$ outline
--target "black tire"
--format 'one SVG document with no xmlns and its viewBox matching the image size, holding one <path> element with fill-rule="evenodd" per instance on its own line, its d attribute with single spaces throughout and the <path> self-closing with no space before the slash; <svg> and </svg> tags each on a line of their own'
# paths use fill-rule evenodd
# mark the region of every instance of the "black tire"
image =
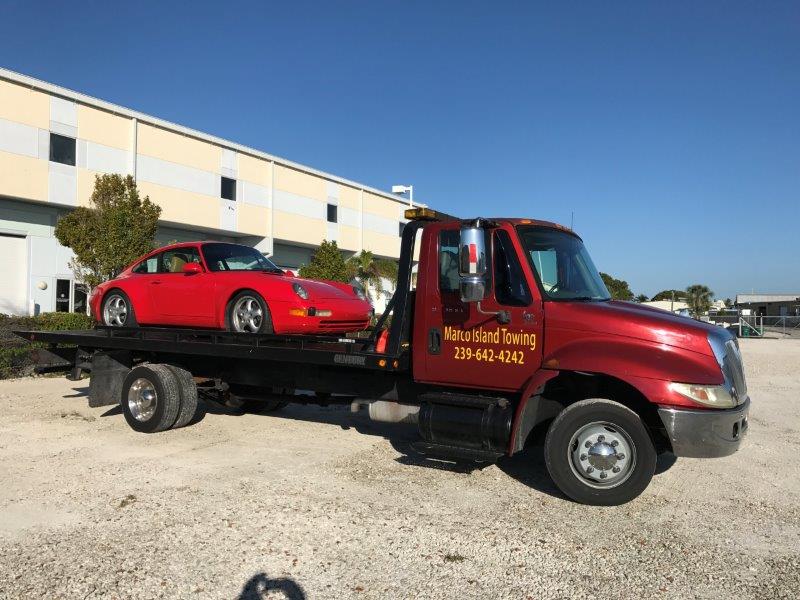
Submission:
<svg viewBox="0 0 800 600">
<path fill-rule="evenodd" d="M 173 365 L 166 365 L 175 377 L 179 385 L 180 407 L 177 418 L 172 428 L 178 428 L 183 427 L 190 423 L 196 414 L 198 405 L 198 393 L 196 384 L 192 375 L 189 371 Z"/>
<path fill-rule="evenodd" d="M 174 374 L 165 364 L 143 364 L 133 368 L 126 377 L 123 383 L 120 400 L 123 413 L 130 427 L 136 431 L 146 433 L 153 433 L 169 429 L 175 424 L 180 408 L 180 386 Z M 155 393 L 153 399 L 146 404 L 143 403 L 149 392 Z"/>
<path fill-rule="evenodd" d="M 234 295 L 228 303 L 226 310 L 226 316 L 225 321 L 227 330 L 232 332 L 255 333 L 275 333 L 268 306 L 259 293 L 249 290 L 243 290 Z M 238 329 L 236 324 L 242 322 L 234 315 L 240 302 L 244 302 L 248 298 L 258 303 L 261 311 L 261 317 L 256 330 L 252 325 L 246 329 Z"/>
<path fill-rule="evenodd" d="M 99 321 L 104 325 L 115 327 L 138 327 L 138 323 L 136 319 L 134 308 L 128 296 L 122 290 L 114 288 L 105 293 L 100 310 Z M 106 307 L 118 299 L 124 303 L 127 311 L 124 319 L 122 323 L 117 320 L 108 321 Z"/>
<path fill-rule="evenodd" d="M 544 444 L 545 463 L 553 481 L 564 494 L 580 503 L 592 505 L 621 505 L 639 496 L 649 484 L 655 471 L 657 454 L 652 440 L 645 425 L 637 414 L 623 405 L 607 399 L 589 399 L 577 402 L 563 409 L 549 427 Z M 630 446 L 628 454 L 618 451 L 620 447 Z"/>
</svg>

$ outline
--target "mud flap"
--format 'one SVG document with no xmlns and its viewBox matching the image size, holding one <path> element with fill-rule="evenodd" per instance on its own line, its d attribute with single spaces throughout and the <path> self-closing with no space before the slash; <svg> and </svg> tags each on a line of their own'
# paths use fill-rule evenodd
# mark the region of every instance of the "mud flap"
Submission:
<svg viewBox="0 0 800 600">
<path fill-rule="evenodd" d="M 97 407 L 120 404 L 121 390 L 123 382 L 131 368 L 132 361 L 130 352 L 118 350 L 109 352 L 97 351 L 92 357 L 92 364 L 88 400 L 89 407 Z"/>
</svg>

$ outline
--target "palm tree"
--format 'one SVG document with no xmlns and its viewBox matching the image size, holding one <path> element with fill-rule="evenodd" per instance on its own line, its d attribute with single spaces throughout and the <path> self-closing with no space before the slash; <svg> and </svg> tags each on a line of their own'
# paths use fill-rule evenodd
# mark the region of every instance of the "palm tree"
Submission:
<svg viewBox="0 0 800 600">
<path fill-rule="evenodd" d="M 686 287 L 686 301 L 690 312 L 695 319 L 708 311 L 711 306 L 713 298 L 713 292 L 705 285 L 696 284 Z"/>
<path fill-rule="evenodd" d="M 365 250 L 350 258 L 346 263 L 349 278 L 357 280 L 364 290 L 368 297 L 372 299 L 371 290 L 375 292 L 377 298 L 383 291 L 383 279 L 387 279 L 395 287 L 397 283 L 398 273 L 398 265 L 396 261 L 378 258 L 370 251 Z"/>
<path fill-rule="evenodd" d="M 638 303 L 647 302 L 650 298 L 644 294 L 638 294 L 634 299 L 634 301 Z"/>
</svg>

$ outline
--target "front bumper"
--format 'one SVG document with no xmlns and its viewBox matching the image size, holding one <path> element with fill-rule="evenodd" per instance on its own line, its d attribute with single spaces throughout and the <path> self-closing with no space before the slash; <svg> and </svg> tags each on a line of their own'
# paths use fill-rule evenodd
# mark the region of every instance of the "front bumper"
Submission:
<svg viewBox="0 0 800 600">
<path fill-rule="evenodd" d="M 675 455 L 685 457 L 706 458 L 727 456 L 737 451 L 748 428 L 748 419 L 750 400 L 748 397 L 743 404 L 731 409 L 718 409 L 698 410 L 670 407 L 662 407 L 657 410 L 664 425 Z"/>
</svg>

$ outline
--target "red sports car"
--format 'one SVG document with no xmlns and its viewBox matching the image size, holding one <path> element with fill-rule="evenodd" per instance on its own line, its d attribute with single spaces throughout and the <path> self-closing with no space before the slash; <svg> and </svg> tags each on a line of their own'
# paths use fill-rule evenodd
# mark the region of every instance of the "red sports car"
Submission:
<svg viewBox="0 0 800 600">
<path fill-rule="evenodd" d="M 214 242 L 194 242 L 176 244 L 161 248 L 141 258 L 125 269 L 118 278 L 99 285 L 90 295 L 90 307 L 96 320 L 108 326 L 133 327 L 140 325 L 158 325 L 204 327 L 251 333 L 339 333 L 364 330 L 368 325 L 374 310 L 359 289 L 341 282 L 301 279 L 279 268 L 254 248 L 238 244 Z"/>
</svg>

